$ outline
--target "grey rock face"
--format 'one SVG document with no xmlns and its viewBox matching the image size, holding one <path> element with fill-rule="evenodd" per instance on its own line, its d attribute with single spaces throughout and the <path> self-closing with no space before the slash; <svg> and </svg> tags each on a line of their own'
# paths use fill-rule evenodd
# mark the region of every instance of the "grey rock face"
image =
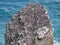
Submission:
<svg viewBox="0 0 60 45">
<path fill-rule="evenodd" d="M 5 45 L 53 45 L 53 28 L 52 28 L 50 20 L 47 12 L 44 6 L 43 6 L 36 4 L 29 4 L 29 5 L 18 13 L 14 15 L 10 21 L 10 23 L 9 21 L 6 27 L 5 40 Z"/>
</svg>

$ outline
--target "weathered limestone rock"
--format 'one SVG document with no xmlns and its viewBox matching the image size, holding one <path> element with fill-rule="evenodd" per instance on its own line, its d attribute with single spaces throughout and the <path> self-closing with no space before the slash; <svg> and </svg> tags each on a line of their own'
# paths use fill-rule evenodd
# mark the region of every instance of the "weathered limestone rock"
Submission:
<svg viewBox="0 0 60 45">
<path fill-rule="evenodd" d="M 44 6 L 43 6 L 36 4 L 29 4 L 29 5 L 18 13 L 14 15 L 10 21 L 10 23 L 9 21 L 6 27 L 5 40 L 5 45 L 53 45 L 53 28 L 52 28 L 50 20 L 47 12 Z"/>
</svg>

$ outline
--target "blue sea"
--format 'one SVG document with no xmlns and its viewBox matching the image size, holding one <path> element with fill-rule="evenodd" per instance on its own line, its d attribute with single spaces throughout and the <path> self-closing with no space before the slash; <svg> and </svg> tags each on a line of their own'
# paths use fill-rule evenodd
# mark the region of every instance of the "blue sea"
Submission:
<svg viewBox="0 0 60 45">
<path fill-rule="evenodd" d="M 45 5 L 45 6 L 48 11 L 52 25 L 54 28 L 54 45 L 60 45 L 60 0 L 0 0 L 0 45 L 4 45 L 5 41 L 4 35 L 5 31 L 5 29 L 6 25 L 12 16 L 20 10 L 24 8 L 24 7 L 30 3 L 35 3 L 43 5 Z"/>
</svg>

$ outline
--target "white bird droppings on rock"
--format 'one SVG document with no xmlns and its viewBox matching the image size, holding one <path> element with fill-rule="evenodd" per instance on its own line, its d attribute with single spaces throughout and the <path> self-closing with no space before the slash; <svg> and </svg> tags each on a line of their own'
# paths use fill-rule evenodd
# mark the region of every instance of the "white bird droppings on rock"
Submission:
<svg viewBox="0 0 60 45">
<path fill-rule="evenodd" d="M 10 23 L 8 23 L 6 27 L 5 40 L 5 45 L 12 45 L 12 43 L 10 42 L 14 42 L 14 44 L 13 45 L 37 45 L 35 44 L 40 45 L 53 45 L 53 29 L 50 23 L 50 19 L 47 13 L 45 8 L 43 8 L 45 7 L 37 4 L 30 3 L 32 4 L 30 4 L 25 8 L 23 10 L 19 11 L 20 12 L 16 14 L 11 18 Z M 9 35 L 8 36 L 8 34 L 9 34 Z M 14 35 L 14 36 L 13 37 L 13 35 Z"/>
</svg>

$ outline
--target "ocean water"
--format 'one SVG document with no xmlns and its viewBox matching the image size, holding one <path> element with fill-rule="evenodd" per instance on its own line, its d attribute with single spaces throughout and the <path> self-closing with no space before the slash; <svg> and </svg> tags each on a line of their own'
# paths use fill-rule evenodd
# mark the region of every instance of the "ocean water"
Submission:
<svg viewBox="0 0 60 45">
<path fill-rule="evenodd" d="M 59 21 L 60 17 L 60 0 L 0 0 L 0 45 L 4 45 L 5 40 L 4 36 L 5 30 L 6 25 L 10 19 L 13 15 L 14 14 L 25 7 L 26 5 L 32 2 L 33 3 L 42 4 L 40 5 L 45 5 L 45 6 L 48 11 L 50 18 L 52 25 L 53 23 L 54 31 L 54 45 L 60 45 L 60 19 Z"/>
</svg>

